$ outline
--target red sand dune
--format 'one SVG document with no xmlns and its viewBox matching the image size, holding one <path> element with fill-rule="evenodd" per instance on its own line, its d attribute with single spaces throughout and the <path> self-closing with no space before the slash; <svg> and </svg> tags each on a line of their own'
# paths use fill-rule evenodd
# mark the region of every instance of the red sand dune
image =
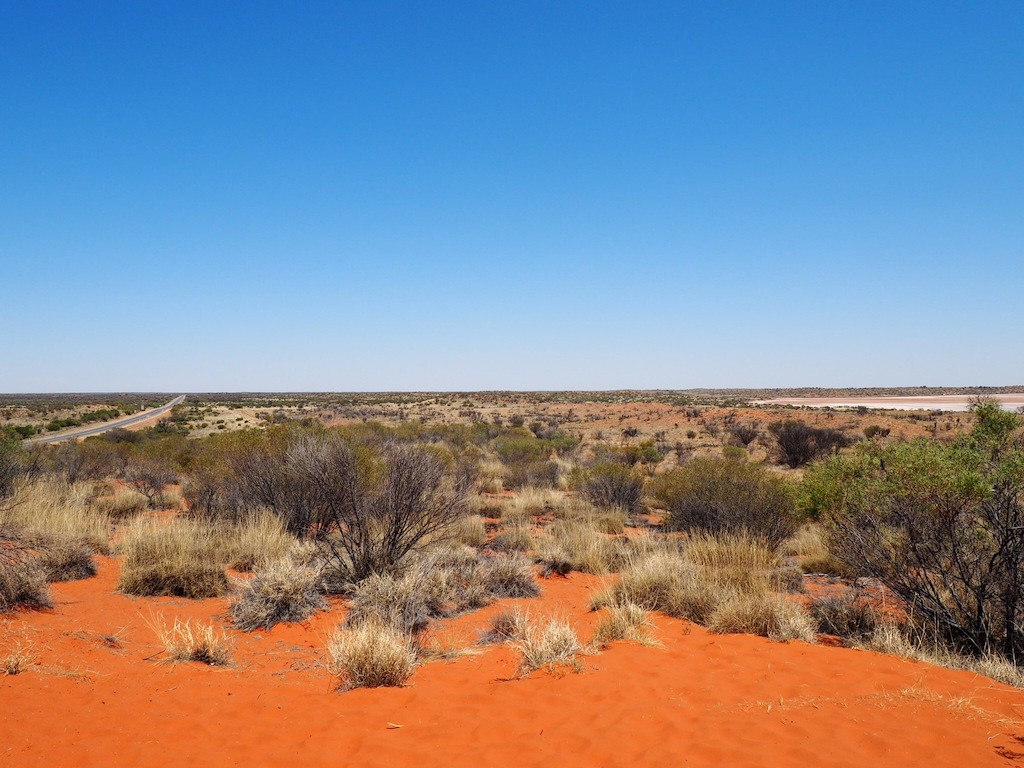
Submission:
<svg viewBox="0 0 1024 768">
<path fill-rule="evenodd" d="M 155 611 L 167 617 L 210 619 L 225 614 L 225 600 L 131 599 L 114 593 L 118 562 L 104 559 L 98 578 L 55 586 L 58 607 L 47 613 L 24 613 L 0 621 L 0 658 L 15 644 L 27 644 L 38 665 L 17 676 L 0 677 L 0 765 L 7 766 L 333 766 L 680 766 L 1003 766 L 1024 761 L 1024 693 L 981 677 L 861 651 L 796 643 L 782 644 L 747 636 L 715 636 L 685 622 L 658 617 L 657 630 L 663 649 L 622 643 L 584 661 L 583 673 L 557 676 L 542 672 L 517 681 L 510 649 L 498 647 L 452 661 L 424 664 L 406 688 L 336 692 L 322 664 L 324 640 L 345 612 L 340 606 L 302 626 L 279 626 L 267 633 L 238 634 L 233 668 L 159 663 L 159 647 L 145 620 Z M 541 599 L 520 601 L 536 612 L 566 615 L 588 639 L 595 621 L 586 604 L 599 579 L 577 575 L 543 582 Z M 447 623 L 440 634 L 469 641 L 502 603 Z"/>
</svg>

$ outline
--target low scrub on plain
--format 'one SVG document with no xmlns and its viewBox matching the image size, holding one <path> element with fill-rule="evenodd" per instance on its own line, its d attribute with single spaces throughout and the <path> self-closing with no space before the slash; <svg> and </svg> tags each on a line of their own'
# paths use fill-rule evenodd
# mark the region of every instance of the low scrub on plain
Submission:
<svg viewBox="0 0 1024 768">
<path fill-rule="evenodd" d="M 178 518 L 167 521 L 140 518 L 130 523 L 118 548 L 122 556 L 122 568 L 117 590 L 125 594 L 140 596 L 175 596 L 193 598 L 205 598 L 219 596 L 227 590 L 228 582 L 220 560 L 223 544 L 215 527 L 196 521 Z"/>
<path fill-rule="evenodd" d="M 365 687 L 397 687 L 405 684 L 415 669 L 417 658 L 414 644 L 410 636 L 390 624 L 376 621 L 365 621 L 353 626 L 339 627 L 328 642 L 329 669 L 338 679 L 339 687 L 343 690 Z"/>
<path fill-rule="evenodd" d="M 278 623 L 304 621 L 315 613 L 326 608 L 328 604 L 318 590 L 319 581 L 318 572 L 287 557 L 261 567 L 250 579 L 239 586 L 240 594 L 229 610 L 235 626 L 243 631 L 268 630 Z"/>
</svg>

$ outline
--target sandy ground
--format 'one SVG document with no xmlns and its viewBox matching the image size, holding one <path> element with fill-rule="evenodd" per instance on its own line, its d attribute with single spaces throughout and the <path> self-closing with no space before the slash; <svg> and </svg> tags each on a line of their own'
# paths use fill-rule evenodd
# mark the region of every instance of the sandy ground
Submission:
<svg viewBox="0 0 1024 768">
<path fill-rule="evenodd" d="M 3 766 L 191 766 L 505 766 L 1005 766 L 1024 762 L 1024 693 L 981 677 L 862 651 L 797 643 L 782 644 L 748 636 L 715 636 L 685 622 L 658 617 L 656 631 L 664 647 L 651 648 L 622 643 L 585 660 L 581 674 L 540 672 L 519 680 L 510 649 L 495 646 L 478 654 L 422 665 L 406 688 L 336 692 L 322 662 L 325 639 L 344 614 L 342 604 L 306 623 L 235 637 L 234 667 L 163 663 L 147 617 L 223 619 L 225 600 L 135 599 L 115 594 L 118 560 L 103 558 L 97 578 L 55 586 L 56 609 L 0 619 L 0 659 L 15 645 L 28 649 L 35 665 L 17 676 L 0 677 L 0 761 Z M 601 583 L 598 578 L 574 574 L 569 578 L 542 581 L 543 597 L 520 602 L 535 612 L 565 615 L 588 639 L 597 617 L 586 609 L 589 596 Z M 471 642 L 490 617 L 514 600 L 503 602 L 441 625 L 437 633 L 451 641 Z"/>
</svg>

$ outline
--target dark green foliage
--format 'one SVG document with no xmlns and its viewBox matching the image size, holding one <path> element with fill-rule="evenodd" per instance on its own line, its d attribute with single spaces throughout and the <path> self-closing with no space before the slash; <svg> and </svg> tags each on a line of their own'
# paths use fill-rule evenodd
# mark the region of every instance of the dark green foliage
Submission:
<svg viewBox="0 0 1024 768">
<path fill-rule="evenodd" d="M 674 530 L 721 532 L 745 532 L 763 538 L 774 546 L 793 534 L 797 527 L 792 486 L 784 479 L 760 465 L 728 460 L 701 457 L 694 459 L 682 467 L 652 478 L 649 485 L 650 493 L 663 504 L 669 513 L 666 526 Z"/>
<path fill-rule="evenodd" d="M 573 487 L 595 505 L 601 507 L 619 507 L 631 512 L 638 512 L 641 508 L 644 488 L 642 476 L 633 468 L 617 462 L 602 462 L 580 472 L 573 479 Z"/>
<path fill-rule="evenodd" d="M 995 403 L 980 403 L 973 406 L 978 422 L 970 434 L 951 445 L 923 440 L 889 445 L 867 444 L 849 456 L 836 457 L 811 469 L 806 479 L 805 506 L 822 514 L 827 526 L 829 549 L 856 572 L 878 578 L 907 602 L 913 615 L 924 622 L 957 652 L 995 652 L 1017 659 L 1024 653 L 1024 444 L 1019 433 L 1021 417 L 1000 410 Z"/>
<path fill-rule="evenodd" d="M 778 459 L 793 469 L 806 465 L 816 459 L 836 453 L 842 448 L 850 445 L 852 441 L 841 431 L 829 428 L 818 428 L 793 419 L 772 423 L 768 428 L 775 439 Z"/>
</svg>

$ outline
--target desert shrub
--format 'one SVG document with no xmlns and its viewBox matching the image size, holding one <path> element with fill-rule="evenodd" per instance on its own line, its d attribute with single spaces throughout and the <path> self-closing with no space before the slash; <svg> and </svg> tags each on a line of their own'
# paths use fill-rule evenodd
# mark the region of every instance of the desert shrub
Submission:
<svg viewBox="0 0 1024 768">
<path fill-rule="evenodd" d="M 953 652 L 982 656 L 996 652 L 1012 660 L 1024 654 L 1024 442 L 1019 435 L 1020 416 L 1001 411 L 996 403 L 979 403 L 973 408 L 978 420 L 971 433 L 950 445 L 922 440 L 885 446 L 869 445 L 849 457 L 836 457 L 809 472 L 817 503 L 824 507 L 830 549 L 857 572 L 878 578 L 906 602 L 912 614 L 934 630 Z"/>
<path fill-rule="evenodd" d="M 809 607 L 811 615 L 817 623 L 820 632 L 855 640 L 864 640 L 872 635 L 880 622 L 879 614 L 870 601 L 862 595 L 854 594 L 845 594 L 840 596 L 818 598 L 812 601 Z"/>
<path fill-rule="evenodd" d="M 628 640 L 648 645 L 654 643 L 650 633 L 652 625 L 645 610 L 640 606 L 633 603 L 626 602 L 609 606 L 595 629 L 594 643 L 600 646 L 605 646 L 612 642 L 622 640 Z"/>
<path fill-rule="evenodd" d="M 313 489 L 320 510 L 315 516 L 322 532 L 329 532 L 331 536 L 320 536 L 326 557 L 348 563 L 355 580 L 397 569 L 405 558 L 435 540 L 452 534 L 466 509 L 466 489 L 456 485 L 447 474 L 445 463 L 436 453 L 419 446 L 387 445 L 376 455 L 367 456 L 341 441 L 315 440 L 311 438 L 293 447 L 288 457 L 296 474 Z"/>
<path fill-rule="evenodd" d="M 790 593 L 802 593 L 806 591 L 803 572 L 799 567 L 792 565 L 782 565 L 769 573 L 772 588 L 778 591 Z"/>
<path fill-rule="evenodd" d="M 130 487 L 147 498 L 150 507 L 154 509 L 161 493 L 166 486 L 177 481 L 178 477 L 174 470 L 163 460 L 158 458 L 145 456 L 134 456 L 125 465 L 122 471 L 123 478 Z"/>
<path fill-rule="evenodd" d="M 760 432 L 756 424 L 749 423 L 743 424 L 734 424 L 728 428 L 728 433 L 734 444 L 745 448 L 750 446 L 759 436 Z"/>
<path fill-rule="evenodd" d="M 175 596 L 193 598 L 215 597 L 224 593 L 229 585 L 220 561 L 223 543 L 216 529 L 209 525 L 186 519 L 173 519 L 169 521 L 158 521 L 138 518 L 128 526 L 118 548 L 122 556 L 122 567 L 117 589 L 124 594 L 140 596 Z"/>
<path fill-rule="evenodd" d="M 572 480 L 573 487 L 597 507 L 615 507 L 627 510 L 631 513 L 639 511 L 642 505 L 643 491 L 643 481 L 641 476 L 634 468 L 615 462 L 603 462 L 581 471 Z"/>
<path fill-rule="evenodd" d="M 546 620 L 534 620 L 527 616 L 523 619 L 521 629 L 510 644 L 519 656 L 518 672 L 519 676 L 524 676 L 538 669 L 544 668 L 553 671 L 564 667 L 580 672 L 581 666 L 577 657 L 584 650 L 576 632 L 565 620 L 553 617 Z"/>
<path fill-rule="evenodd" d="M 722 448 L 722 458 L 729 461 L 738 462 L 746 461 L 748 457 L 747 449 L 739 446 L 726 444 Z"/>
<path fill-rule="evenodd" d="M 12 495 L 15 489 L 16 482 L 23 472 L 23 453 L 19 440 L 0 430 L 0 501 Z"/>
<path fill-rule="evenodd" d="M 788 482 L 759 465 L 709 458 L 697 458 L 679 468 L 652 478 L 649 484 L 650 493 L 668 510 L 667 527 L 671 530 L 722 532 L 746 532 L 764 539 L 774 546 L 792 534 L 797 526 L 794 510 L 794 494 Z"/>
<path fill-rule="evenodd" d="M 194 625 L 191 620 L 182 621 L 178 619 L 168 628 L 161 617 L 154 617 L 150 624 L 171 661 L 180 662 L 192 661 L 215 666 L 225 666 L 230 664 L 231 641 L 225 633 L 217 630 L 213 625 L 207 625 L 197 621 Z"/>
<path fill-rule="evenodd" d="M 753 634 L 777 640 L 789 640 L 796 639 L 813 642 L 815 638 L 814 625 L 806 611 L 800 605 L 777 595 L 764 593 L 760 594 L 738 594 L 724 601 L 716 607 L 708 622 L 709 631 L 720 634 L 731 634 L 738 633 Z"/>
<path fill-rule="evenodd" d="M 339 679 L 339 687 L 343 690 L 365 687 L 398 687 L 404 685 L 412 674 L 416 664 L 416 653 L 412 639 L 389 624 L 367 621 L 353 626 L 339 627 L 328 641 L 328 652 L 330 657 L 329 670 Z"/>
<path fill-rule="evenodd" d="M 775 439 L 777 456 L 781 462 L 792 468 L 797 468 L 805 465 L 816 459 L 836 453 L 841 449 L 851 444 L 851 439 L 841 431 L 835 429 L 813 427 L 805 423 L 793 420 L 785 420 L 770 424 L 768 428 Z"/>
<path fill-rule="evenodd" d="M 37 610 L 51 608 L 53 605 L 44 569 L 37 562 L 30 558 L 12 557 L 0 554 L 0 613 L 8 613 L 20 608 Z"/>
<path fill-rule="evenodd" d="M 229 610 L 236 628 L 246 631 L 261 629 L 269 630 L 279 622 L 302 622 L 313 614 L 326 608 L 326 602 L 318 590 L 318 575 L 315 570 L 300 564 L 289 558 L 281 558 L 262 567 L 246 582 L 240 585 L 240 594 Z"/>
<path fill-rule="evenodd" d="M 465 515 L 459 521 L 457 525 L 457 531 L 455 538 L 458 542 L 464 545 L 478 548 L 484 546 L 487 542 L 487 535 L 485 523 L 482 518 L 477 515 Z"/>
<path fill-rule="evenodd" d="M 884 428 L 878 425 L 871 425 L 864 426 L 863 433 L 866 439 L 873 439 L 876 437 L 887 437 L 890 432 L 890 428 Z"/>
</svg>

